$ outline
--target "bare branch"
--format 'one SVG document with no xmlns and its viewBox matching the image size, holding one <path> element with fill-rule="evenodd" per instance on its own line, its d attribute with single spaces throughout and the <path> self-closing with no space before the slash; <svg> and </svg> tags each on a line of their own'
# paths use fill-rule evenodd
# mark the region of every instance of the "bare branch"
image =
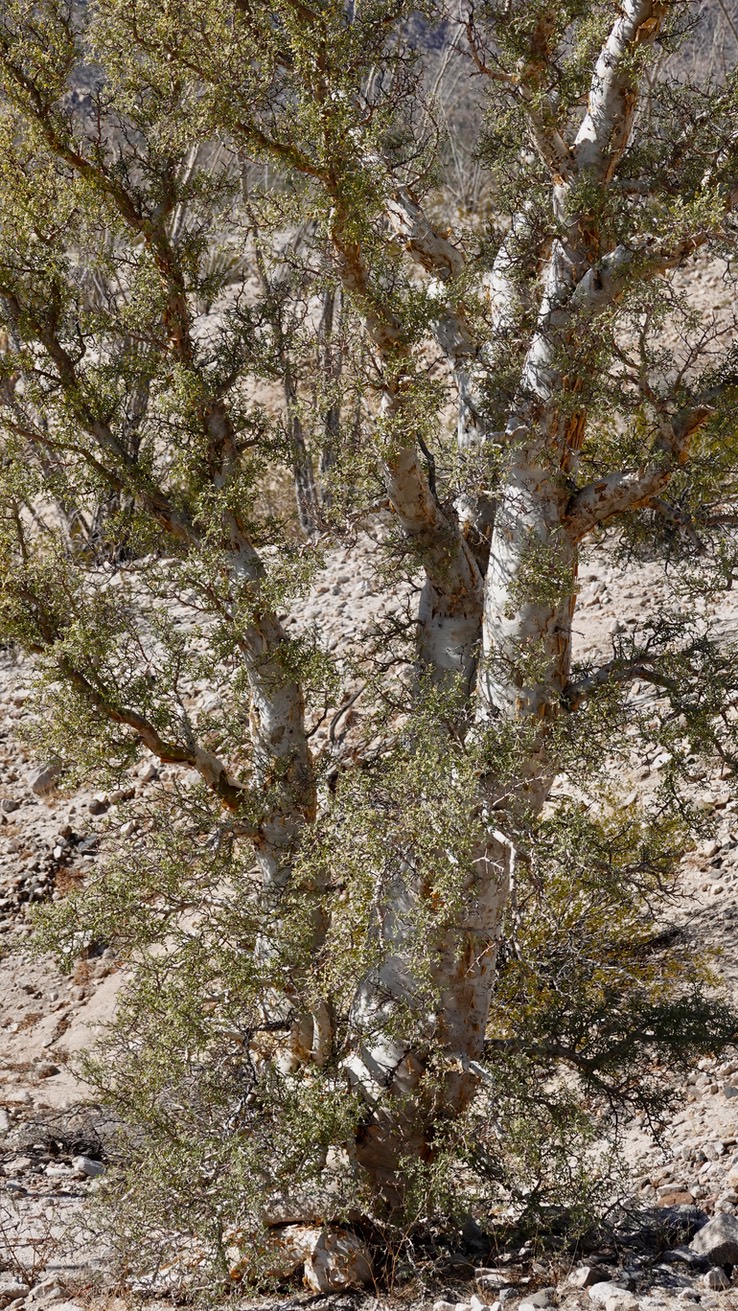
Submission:
<svg viewBox="0 0 738 1311">
<path fill-rule="evenodd" d="M 677 691 L 678 683 L 654 668 L 647 661 L 647 657 L 642 653 L 630 659 L 616 657 L 602 665 L 590 674 L 579 680 L 570 682 L 562 695 L 562 703 L 567 710 L 575 710 L 579 708 L 602 688 L 630 681 L 643 681 L 666 690 Z"/>
</svg>

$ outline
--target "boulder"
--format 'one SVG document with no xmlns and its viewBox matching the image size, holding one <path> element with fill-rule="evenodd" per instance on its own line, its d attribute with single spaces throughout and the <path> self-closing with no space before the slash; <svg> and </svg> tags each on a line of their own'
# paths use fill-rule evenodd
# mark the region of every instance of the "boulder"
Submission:
<svg viewBox="0 0 738 1311">
<path fill-rule="evenodd" d="M 670 1189 L 659 1190 L 659 1194 L 656 1205 L 666 1207 L 693 1204 L 695 1199 L 692 1193 L 685 1189 L 677 1188 L 668 1188 Z"/>
<path fill-rule="evenodd" d="M 704 1277 L 705 1283 L 709 1289 L 718 1291 L 727 1289 L 730 1285 L 731 1281 L 724 1269 L 720 1266 L 714 1266 L 708 1270 Z"/>
<path fill-rule="evenodd" d="M 311 1252 L 305 1263 L 304 1282 L 315 1293 L 330 1293 L 349 1288 L 358 1288 L 370 1283 L 372 1279 L 371 1259 L 366 1245 L 352 1232 L 336 1228 L 324 1228 L 319 1230 Z"/>
<path fill-rule="evenodd" d="M 589 1287 L 589 1298 L 597 1305 L 606 1306 L 608 1298 L 621 1294 L 630 1296 L 629 1291 L 624 1285 L 611 1280 L 606 1280 L 594 1284 Z"/>
<path fill-rule="evenodd" d="M 535 1308 L 547 1308 L 555 1305 L 556 1297 L 556 1290 L 552 1287 L 547 1287 L 525 1297 L 525 1304 Z"/>
<path fill-rule="evenodd" d="M 727 1213 L 721 1213 L 716 1215 L 703 1226 L 695 1236 L 690 1245 L 692 1251 L 709 1259 L 713 1265 L 738 1264 L 738 1218 Z"/>
<path fill-rule="evenodd" d="M 43 796 L 50 794 L 54 789 L 62 771 L 62 760 L 58 757 L 54 756 L 39 770 L 30 777 L 30 785 L 32 790 L 36 795 Z"/>
<path fill-rule="evenodd" d="M 323 1294 L 361 1287 L 372 1281 L 371 1259 L 365 1244 L 353 1233 L 337 1226 L 313 1226 L 297 1224 L 287 1224 L 280 1228 L 270 1229 L 265 1255 L 267 1261 L 259 1273 L 278 1278 L 286 1278 L 303 1266 L 305 1283 L 314 1293 Z M 232 1264 L 231 1277 L 235 1282 L 251 1272 L 251 1258 L 243 1249 L 238 1235 L 234 1234 L 232 1246 L 228 1249 Z"/>
<path fill-rule="evenodd" d="M 638 1311 L 638 1302 L 634 1295 L 627 1290 L 622 1289 L 618 1289 L 607 1298 L 605 1304 L 605 1311 Z"/>
<path fill-rule="evenodd" d="M 609 1272 L 602 1267 L 594 1265 L 593 1266 L 583 1265 L 572 1271 L 568 1278 L 569 1285 L 576 1288 L 588 1288 L 598 1283 L 607 1282 L 609 1278 Z"/>
<path fill-rule="evenodd" d="M 92 1158 L 82 1155 L 78 1155 L 72 1159 L 72 1166 L 77 1173 L 86 1177 L 93 1178 L 100 1176 L 105 1172 L 105 1165 L 101 1162 Z"/>
<path fill-rule="evenodd" d="M 29 1293 L 30 1289 L 28 1284 L 11 1271 L 0 1273 L 0 1307 L 5 1307 L 11 1302 L 19 1298 L 24 1297 Z"/>
</svg>

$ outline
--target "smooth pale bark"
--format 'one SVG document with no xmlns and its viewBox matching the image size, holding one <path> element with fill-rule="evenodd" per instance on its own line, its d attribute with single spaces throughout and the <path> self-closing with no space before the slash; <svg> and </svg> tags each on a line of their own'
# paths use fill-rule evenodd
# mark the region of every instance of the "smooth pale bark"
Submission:
<svg viewBox="0 0 738 1311">
<path fill-rule="evenodd" d="M 432 1161 L 437 1126 L 465 1111 L 480 1088 L 478 1065 L 482 1055 L 502 917 L 509 893 L 511 849 L 504 837 L 491 829 L 462 892 L 460 916 L 451 924 L 441 919 L 437 936 L 430 929 L 423 938 L 422 951 L 431 964 L 430 979 L 421 985 L 413 974 L 411 960 L 418 950 L 418 891 L 400 879 L 388 890 L 375 931 L 383 944 L 392 944 L 380 965 L 366 976 L 357 992 L 350 1017 L 356 1032 L 356 1051 L 344 1062 L 353 1085 L 360 1089 L 368 1108 L 354 1147 L 355 1160 L 370 1180 L 380 1208 L 384 1213 L 401 1212 L 413 1164 Z M 412 1040 L 397 1036 L 411 1022 Z M 427 1006 L 428 982 L 435 998 L 430 1011 Z"/>
</svg>

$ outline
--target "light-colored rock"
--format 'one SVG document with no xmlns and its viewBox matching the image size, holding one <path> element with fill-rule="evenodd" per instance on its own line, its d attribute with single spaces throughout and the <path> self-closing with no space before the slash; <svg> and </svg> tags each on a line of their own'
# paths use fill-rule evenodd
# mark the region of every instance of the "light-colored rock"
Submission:
<svg viewBox="0 0 738 1311">
<path fill-rule="evenodd" d="M 510 1284 L 510 1277 L 508 1272 L 494 1267 L 478 1267 L 475 1271 L 475 1279 L 477 1283 L 484 1288 L 495 1290 L 503 1288 Z"/>
<path fill-rule="evenodd" d="M 367 1248 L 358 1237 L 349 1231 L 338 1227 L 295 1225 L 271 1230 L 267 1250 L 267 1264 L 259 1273 L 281 1278 L 286 1277 L 298 1270 L 300 1265 L 304 1265 L 304 1282 L 314 1293 L 328 1293 L 365 1285 L 372 1280 L 371 1260 Z M 236 1241 L 229 1251 L 233 1262 L 231 1277 L 237 1280 L 247 1273 L 251 1260 Z"/>
<path fill-rule="evenodd" d="M 604 1282 L 608 1282 L 608 1272 L 601 1267 L 584 1265 L 577 1268 L 570 1273 L 567 1281 L 570 1286 L 577 1288 L 588 1288 L 598 1283 Z"/>
<path fill-rule="evenodd" d="M 320 1230 L 311 1254 L 305 1262 L 304 1282 L 314 1293 L 327 1293 L 365 1286 L 372 1281 L 372 1268 L 369 1252 L 365 1244 L 351 1232 L 335 1228 L 325 1228 Z"/>
<path fill-rule="evenodd" d="M 715 1290 L 723 1290 L 731 1286 L 731 1281 L 724 1269 L 720 1266 L 714 1266 L 708 1270 L 704 1277 L 704 1281 L 708 1288 Z"/>
<path fill-rule="evenodd" d="M 727 1213 L 720 1213 L 707 1223 L 695 1236 L 690 1245 L 691 1250 L 706 1257 L 716 1265 L 731 1264 L 738 1263 L 738 1218 Z"/>
<path fill-rule="evenodd" d="M 67 1300 L 60 1303 L 53 1303 L 53 1311 L 86 1311 L 82 1304 L 71 1300 Z"/>
<path fill-rule="evenodd" d="M 60 758 L 55 756 L 50 759 L 43 767 L 32 774 L 29 780 L 32 791 L 38 796 L 46 796 L 53 792 L 62 771 L 62 762 Z"/>
<path fill-rule="evenodd" d="M 80 1154 L 72 1159 L 72 1165 L 75 1171 L 79 1174 L 87 1177 L 94 1178 L 102 1175 L 105 1171 L 105 1165 L 101 1162 Z"/>
<path fill-rule="evenodd" d="M 15 1274 L 10 1271 L 0 1273 L 0 1307 L 6 1307 L 13 1301 L 20 1297 L 25 1297 L 29 1291 L 29 1285 Z"/>
<path fill-rule="evenodd" d="M 622 1283 L 621 1284 L 613 1280 L 606 1280 L 594 1284 L 589 1287 L 588 1292 L 589 1298 L 597 1305 L 606 1306 L 608 1298 L 617 1294 L 629 1293 Z"/>
<path fill-rule="evenodd" d="M 554 1306 L 556 1298 L 556 1290 L 552 1287 L 548 1287 L 539 1290 L 525 1298 L 525 1302 L 531 1307 L 539 1309 Z"/>
<path fill-rule="evenodd" d="M 637 1311 L 639 1303 L 633 1294 L 627 1290 L 618 1290 L 610 1294 L 605 1302 L 605 1311 Z"/>
<path fill-rule="evenodd" d="M 455 1311 L 455 1304 L 449 1302 L 444 1300 L 439 1300 L 433 1304 L 432 1311 Z"/>
</svg>

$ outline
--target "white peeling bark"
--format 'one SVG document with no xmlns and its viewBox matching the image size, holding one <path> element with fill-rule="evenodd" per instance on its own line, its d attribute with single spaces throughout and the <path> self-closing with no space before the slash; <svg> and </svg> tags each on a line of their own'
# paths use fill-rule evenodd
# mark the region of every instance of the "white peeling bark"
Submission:
<svg viewBox="0 0 738 1311">
<path fill-rule="evenodd" d="M 574 158 L 578 169 L 586 169 L 605 182 L 609 182 L 628 144 L 635 114 L 639 77 L 638 69 L 633 66 L 632 55 L 637 46 L 652 43 L 658 34 L 669 7 L 665 0 L 625 0 L 621 15 L 614 25 L 596 64 L 585 116 L 574 143 Z"/>
<path fill-rule="evenodd" d="M 421 664 L 438 680 L 459 675 L 468 686 L 471 681 L 479 636 L 482 600 L 482 579 L 474 558 L 455 525 L 447 519 L 430 490 L 427 479 L 419 464 L 416 447 L 385 452 L 382 461 L 385 487 L 410 544 L 415 547 L 425 571 L 425 582 L 421 595 L 418 619 L 418 647 Z"/>
<path fill-rule="evenodd" d="M 382 370 L 381 409 L 384 429 L 390 434 L 378 443 L 379 468 L 390 502 L 408 541 L 415 550 L 426 579 L 421 600 L 418 627 L 418 650 L 421 663 L 436 681 L 459 677 L 470 687 L 481 626 L 482 580 L 476 561 L 462 535 L 455 517 L 442 509 L 419 462 L 416 424 L 409 401 L 412 383 L 403 377 L 402 362 L 408 362 L 408 378 L 412 379 L 412 364 L 403 326 L 373 282 L 360 244 L 350 234 L 349 217 L 337 209 L 333 217 L 331 235 L 344 288 L 355 297 Z"/>
<path fill-rule="evenodd" d="M 436 940 L 417 942 L 418 893 L 403 882 L 388 889 L 376 930 L 387 950 L 381 965 L 366 976 L 357 993 L 350 1018 L 356 1031 L 356 1049 L 345 1063 L 351 1081 L 367 1102 L 367 1112 L 355 1145 L 355 1161 L 369 1179 L 383 1212 L 402 1212 L 408 1163 L 433 1161 L 434 1133 L 441 1121 L 463 1113 L 480 1088 L 476 1066 L 482 1058 L 502 916 L 509 892 L 510 848 L 502 835 L 492 831 L 474 863 L 464 891 L 462 913 L 455 923 L 442 922 Z M 436 998 L 428 1009 L 428 985 L 414 978 L 409 962 L 419 951 L 432 962 L 431 986 Z M 395 1034 L 411 1018 L 412 1038 L 405 1042 Z"/>
<path fill-rule="evenodd" d="M 576 152 L 571 153 L 548 123 L 544 154 L 553 173 L 552 202 L 559 229 L 545 269 L 537 327 L 522 367 L 519 388 L 506 430 L 507 466 L 497 495 L 484 588 L 483 653 L 477 684 L 478 721 L 484 725 L 500 720 L 526 728 L 517 793 L 506 798 L 507 813 L 534 815 L 546 801 L 554 771 L 547 755 L 548 724 L 555 718 L 569 683 L 578 540 L 567 517 L 586 415 L 558 402 L 561 391 L 578 392 L 577 379 L 562 380 L 559 362 L 568 342 L 606 303 L 593 268 L 600 246 L 586 216 L 569 213 L 570 189 L 584 168 L 608 181 L 628 143 L 635 104 L 628 58 L 636 45 L 655 36 L 664 7 L 648 0 L 627 0 L 599 61 Z M 380 912 L 382 963 L 362 982 L 351 1015 L 360 1039 L 348 1070 L 367 1101 L 367 1116 L 356 1148 L 357 1160 L 372 1178 L 376 1191 L 390 1210 L 402 1202 L 402 1157 L 432 1158 L 434 1125 L 445 1114 L 459 1114 L 478 1088 L 475 1065 L 483 1054 L 501 920 L 509 890 L 512 844 L 497 830 L 491 833 L 465 889 L 465 916 L 430 945 L 437 1002 L 433 1015 L 422 1014 L 424 988 L 413 976 L 413 922 L 421 892 L 410 880 L 396 884 Z M 459 442 L 485 447 L 482 395 L 496 351 L 518 311 L 512 233 L 486 281 L 493 327 L 489 347 L 480 349 L 468 341 L 464 321 L 455 304 L 439 315 L 436 333 L 455 371 L 459 396 Z M 408 249 L 439 282 L 439 303 L 452 274 L 419 212 L 405 204 L 398 219 Z M 409 524 L 408 507 L 421 505 L 409 455 L 405 469 L 398 466 L 392 477 L 409 474 L 413 491 L 398 499 Z M 408 1040 L 403 1042 L 401 1016 L 409 1012 L 415 1022 Z M 493 779 L 488 781 L 490 804 L 500 804 Z M 460 594 L 458 571 L 445 595 Z M 440 630 L 450 633 L 448 606 Z M 433 633 L 432 616 L 423 622 L 427 634 Z"/>
</svg>

